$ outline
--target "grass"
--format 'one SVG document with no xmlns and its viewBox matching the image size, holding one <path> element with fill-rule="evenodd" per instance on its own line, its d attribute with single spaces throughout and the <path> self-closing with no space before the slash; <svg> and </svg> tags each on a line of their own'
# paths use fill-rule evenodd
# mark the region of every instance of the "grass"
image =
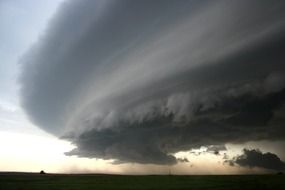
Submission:
<svg viewBox="0 0 285 190">
<path fill-rule="evenodd" d="M 113 189 L 126 190 L 134 189 L 139 190 L 152 190 L 157 189 L 162 190 L 183 189 L 193 189 L 230 190 L 244 189 L 242 190 L 256 189 L 260 190 L 265 189 L 276 190 L 281 189 L 285 189 L 285 175 L 240 175 L 224 176 L 220 175 L 212 176 L 174 176 L 160 175 L 138 176 L 116 175 L 72 175 L 48 174 L 44 175 L 36 174 L 23 174 L 19 173 L 17 174 L 0 174 L 0 190 L 76 190 L 90 190 L 94 189 L 113 190 Z"/>
</svg>

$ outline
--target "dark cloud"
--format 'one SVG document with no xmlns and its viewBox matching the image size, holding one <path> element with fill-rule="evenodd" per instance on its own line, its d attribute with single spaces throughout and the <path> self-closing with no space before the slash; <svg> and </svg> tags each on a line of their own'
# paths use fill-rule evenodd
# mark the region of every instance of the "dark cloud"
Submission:
<svg viewBox="0 0 285 190">
<path fill-rule="evenodd" d="M 21 84 L 22 104 L 31 120 L 41 128 L 55 135 L 70 140 L 78 147 L 66 154 L 107 159 L 114 159 L 115 163 L 130 162 L 162 164 L 175 164 L 177 160 L 172 153 L 204 146 L 217 145 L 221 146 L 226 143 L 240 143 L 256 140 L 284 140 L 284 107 L 285 67 L 284 63 L 285 35 L 285 3 L 281 1 L 187 1 L 165 1 L 99 0 L 93 1 L 65 1 L 51 22 L 45 33 L 33 47 L 22 57 L 22 74 L 20 80 Z"/>
<path fill-rule="evenodd" d="M 264 118 L 257 119 L 250 122 L 245 121 L 243 126 L 239 123 L 231 123 L 227 122 L 233 117 L 238 117 L 242 112 L 242 107 L 249 107 L 248 104 L 253 109 L 261 109 L 260 112 L 266 111 L 271 113 L 273 109 L 268 109 L 262 110 L 260 105 L 266 103 L 270 104 L 271 99 L 278 102 L 278 97 L 284 97 L 285 90 L 284 90 L 261 97 L 248 97 L 245 102 L 240 100 L 241 97 L 233 98 L 222 101 L 223 104 L 219 105 L 219 103 L 213 108 L 206 111 L 200 112 L 201 107 L 194 113 L 191 121 L 183 120 L 175 120 L 175 116 L 172 113 L 166 116 L 161 115 L 154 110 L 152 118 L 145 118 L 145 121 L 130 123 L 129 121 L 121 122 L 111 128 L 98 130 L 94 129 L 86 132 L 77 137 L 73 136 L 68 137 L 71 139 L 77 139 L 73 142 L 79 147 L 66 154 L 69 155 L 79 155 L 85 157 L 93 157 L 97 156 L 106 159 L 116 158 L 122 161 L 129 162 L 164 164 L 172 164 L 176 163 L 175 158 L 169 154 L 184 150 L 185 151 L 194 148 L 198 148 L 202 146 L 209 145 L 206 151 L 217 154 L 221 151 L 225 151 L 227 147 L 219 144 L 224 144 L 229 142 L 236 143 L 241 143 L 249 141 L 267 140 L 284 140 L 284 126 L 260 124 Z M 223 105 L 225 103 L 234 105 L 239 102 L 236 106 L 232 107 Z M 158 108 L 153 107 L 156 111 Z"/>
<path fill-rule="evenodd" d="M 265 153 L 263 153 L 259 150 L 251 149 L 253 150 L 245 149 L 243 150 L 243 154 L 236 157 L 232 160 L 230 160 L 226 161 L 232 165 L 237 164 L 237 165 L 245 167 L 259 167 L 267 169 L 275 170 L 280 171 L 284 171 L 285 169 L 285 162 L 284 162 L 275 154 L 269 152 Z"/>
<path fill-rule="evenodd" d="M 179 162 L 186 163 L 184 162 L 188 162 L 190 161 L 186 158 L 177 158 L 177 161 Z"/>
</svg>

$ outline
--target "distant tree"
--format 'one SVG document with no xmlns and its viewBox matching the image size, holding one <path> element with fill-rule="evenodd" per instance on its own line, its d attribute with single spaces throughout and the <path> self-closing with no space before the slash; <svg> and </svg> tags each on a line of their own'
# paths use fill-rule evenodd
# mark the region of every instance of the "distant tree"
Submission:
<svg viewBox="0 0 285 190">
<path fill-rule="evenodd" d="M 40 174 L 47 174 L 42 170 L 41 169 Z"/>
</svg>

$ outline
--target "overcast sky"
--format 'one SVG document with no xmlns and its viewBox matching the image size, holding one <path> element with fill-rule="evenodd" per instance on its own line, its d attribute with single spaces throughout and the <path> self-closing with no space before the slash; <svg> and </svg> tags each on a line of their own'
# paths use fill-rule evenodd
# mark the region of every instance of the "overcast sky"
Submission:
<svg viewBox="0 0 285 190">
<path fill-rule="evenodd" d="M 285 2 L 281 1 L 228 1 L 224 0 L 210 1 L 183 0 L 179 1 L 163 0 L 152 1 L 114 0 L 65 0 L 42 1 L 30 0 L 0 1 L 0 58 L 0 129 L 2 153 L 0 170 L 11 170 L 32 171 L 44 169 L 55 172 L 155 173 L 167 173 L 170 166 L 174 173 L 189 173 L 193 174 L 210 173 L 255 173 L 285 171 L 284 130 L 285 67 L 284 63 L 285 35 Z M 16 159 L 20 154 L 24 159 Z"/>
</svg>

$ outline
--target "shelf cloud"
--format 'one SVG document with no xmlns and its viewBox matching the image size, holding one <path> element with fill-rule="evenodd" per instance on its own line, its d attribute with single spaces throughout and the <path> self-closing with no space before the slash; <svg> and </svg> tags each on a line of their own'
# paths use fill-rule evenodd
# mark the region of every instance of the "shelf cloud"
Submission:
<svg viewBox="0 0 285 190">
<path fill-rule="evenodd" d="M 182 0 L 178 1 L 164 0 L 151 1 L 113 0 L 79 1 L 71 0 L 63 3 L 41 37 L 25 54 L 21 60 L 21 102 L 31 121 L 44 130 L 56 136 L 70 140 L 78 147 L 65 154 L 93 158 L 114 159 L 116 163 L 133 162 L 137 163 L 174 164 L 179 161 L 172 155 L 178 151 L 210 145 L 221 147 L 226 143 L 241 143 L 257 140 L 284 140 L 285 106 L 285 66 L 284 62 L 285 36 L 285 1 L 246 0 L 238 1 L 194 1 Z"/>
</svg>

